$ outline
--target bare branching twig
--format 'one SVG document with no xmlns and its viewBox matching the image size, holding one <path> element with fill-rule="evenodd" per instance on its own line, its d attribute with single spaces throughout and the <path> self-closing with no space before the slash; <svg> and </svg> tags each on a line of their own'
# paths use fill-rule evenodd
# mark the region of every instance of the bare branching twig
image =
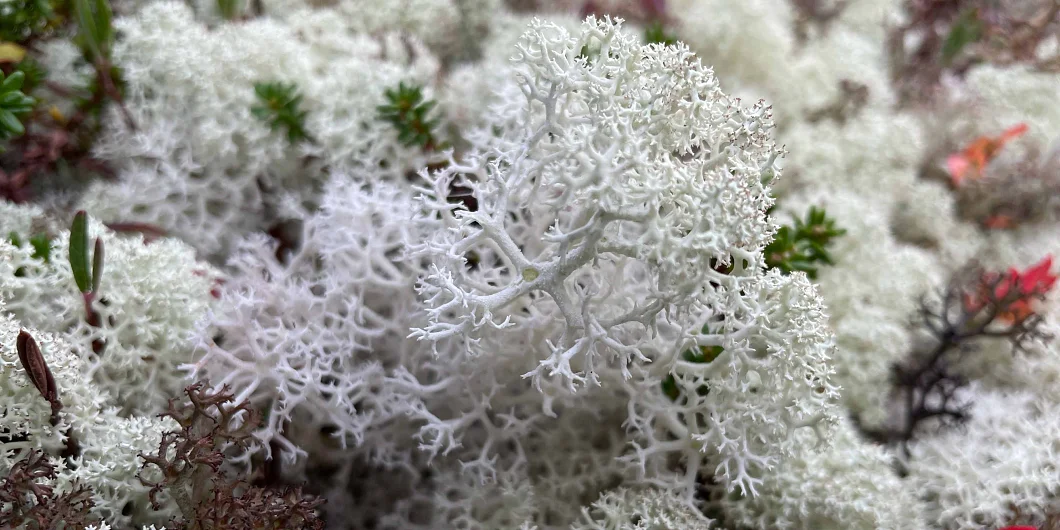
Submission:
<svg viewBox="0 0 1060 530">
<path fill-rule="evenodd" d="M 1015 353 L 1022 351 L 1031 343 L 1048 337 L 1041 330 L 1041 317 L 1032 311 L 1030 302 L 1043 297 L 1057 279 L 1049 273 L 1051 259 L 1047 259 L 1023 273 L 1013 270 L 1006 274 L 986 272 L 976 266 L 969 267 L 955 275 L 948 284 L 933 297 L 925 296 L 920 300 L 916 324 L 933 338 L 930 347 L 913 351 L 905 360 L 893 368 L 893 385 L 901 404 L 900 415 L 892 425 L 884 428 L 861 430 L 870 438 L 881 443 L 899 445 L 908 456 L 908 444 L 926 424 L 944 425 L 958 424 L 968 419 L 968 404 L 960 398 L 959 392 L 969 382 L 958 368 L 976 351 L 975 342 L 984 338 L 1003 338 L 1010 342 Z"/>
</svg>

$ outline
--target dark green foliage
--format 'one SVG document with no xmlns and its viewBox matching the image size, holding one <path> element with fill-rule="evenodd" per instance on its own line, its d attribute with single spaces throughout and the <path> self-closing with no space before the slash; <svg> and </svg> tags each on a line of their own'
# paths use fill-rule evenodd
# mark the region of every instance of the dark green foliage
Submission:
<svg viewBox="0 0 1060 530">
<path fill-rule="evenodd" d="M 668 375 L 661 385 L 662 391 L 671 401 L 675 401 L 680 395 L 680 390 L 677 386 L 673 375 Z"/>
<path fill-rule="evenodd" d="M 90 262 L 88 244 L 87 214 L 83 211 L 79 211 L 75 216 L 70 229 L 69 254 L 69 262 L 71 266 L 71 270 L 79 292 L 85 293 L 90 292 L 91 282 Z"/>
<path fill-rule="evenodd" d="M 676 37 L 669 33 L 661 21 L 656 20 L 649 23 L 645 29 L 644 39 L 646 44 L 659 43 L 667 45 L 672 45 L 677 43 Z"/>
<path fill-rule="evenodd" d="M 103 272 L 104 248 L 102 239 L 97 237 L 94 243 L 94 249 L 91 256 L 88 248 L 89 240 L 87 221 L 87 214 L 83 211 L 78 211 L 71 225 L 69 249 L 69 260 L 74 279 L 80 292 L 88 296 L 98 292 Z M 86 299 L 91 300 L 90 296 Z"/>
<path fill-rule="evenodd" d="M 55 18 L 55 9 L 49 0 L 15 0 L 11 2 L 5 2 L 5 7 L 0 10 L 0 41 L 19 43 L 28 40 L 33 36 L 45 32 Z"/>
<path fill-rule="evenodd" d="M 33 258 L 40 259 L 46 263 L 50 263 L 50 256 L 52 248 L 52 238 L 46 233 L 39 233 L 30 237 L 29 242 L 34 249 Z"/>
<path fill-rule="evenodd" d="M 25 133 L 25 128 L 18 117 L 31 112 L 36 101 L 21 91 L 25 77 L 24 72 L 16 71 L 5 77 L 0 71 L 0 140 L 4 140 L 19 136 Z"/>
<path fill-rule="evenodd" d="M 123 103 L 121 72 L 110 60 L 116 36 L 111 9 L 107 0 L 45 0 L 54 14 L 48 21 L 44 31 L 69 39 L 77 46 L 81 54 L 80 59 L 94 70 L 89 86 L 64 86 L 59 83 L 47 83 L 48 93 L 57 97 L 50 100 L 48 112 L 32 111 L 33 100 L 0 91 L 0 140 L 22 135 L 17 142 L 22 156 L 5 157 L 4 173 L 19 177 L 3 179 L 0 193 L 4 198 L 18 202 L 30 200 L 38 178 L 65 172 L 67 168 L 77 168 L 77 174 L 90 174 L 109 171 L 105 163 L 93 157 L 92 144 L 98 136 L 107 102 L 116 102 L 128 129 L 135 130 L 135 124 Z M 47 73 L 35 60 L 24 57 L 24 52 L 39 51 L 34 41 L 47 36 L 42 33 L 34 33 L 24 45 L 11 44 L 6 49 L 7 61 L 20 60 L 8 79 L 21 78 L 21 91 L 23 96 L 46 82 Z M 11 28 L 0 20 L 0 27 L 7 31 Z M 60 102 L 72 106 L 72 112 L 58 110 L 68 108 Z M 15 104 L 17 108 L 4 108 L 6 103 Z"/>
<path fill-rule="evenodd" d="M 42 83 L 47 76 L 47 72 L 41 64 L 32 58 L 25 58 L 17 64 L 15 71 L 23 73 L 25 77 L 21 91 L 25 93 L 30 92 Z"/>
<path fill-rule="evenodd" d="M 778 231 L 773 242 L 768 245 L 764 252 L 768 268 L 778 268 L 786 274 L 796 271 L 805 272 L 811 279 L 815 279 L 819 264 L 834 264 L 827 250 L 832 240 L 845 234 L 845 230 L 835 227 L 835 219 L 829 219 L 823 209 L 811 207 L 804 221 L 796 218 L 794 226 L 782 226 Z"/>
<path fill-rule="evenodd" d="M 434 150 L 440 146 L 433 132 L 440 120 L 428 116 L 430 112 L 436 105 L 435 101 L 425 100 L 422 93 L 422 87 L 401 82 L 396 90 L 388 88 L 384 93 L 388 103 L 377 108 L 381 118 L 391 124 L 397 129 L 399 141 L 403 144 L 410 147 L 419 146 L 426 150 Z"/>
<path fill-rule="evenodd" d="M 255 117 L 268 123 L 272 130 L 285 129 L 288 140 L 293 143 L 310 138 L 304 128 L 307 112 L 300 110 L 301 97 L 297 92 L 297 87 L 294 83 L 272 82 L 260 82 L 254 84 L 254 90 L 261 104 L 252 107 L 251 111 Z"/>
<path fill-rule="evenodd" d="M 73 0 L 74 14 L 78 27 L 78 32 L 73 41 L 81 48 L 82 53 L 86 60 L 93 64 L 110 58 L 110 54 L 115 34 L 112 24 L 112 13 L 107 0 Z"/>
<path fill-rule="evenodd" d="M 97 236 L 94 246 L 92 266 L 92 273 L 91 292 L 98 293 L 101 283 L 104 261 L 104 247 L 102 239 Z"/>
<path fill-rule="evenodd" d="M 39 233 L 30 237 L 28 241 L 34 250 L 32 257 L 43 261 L 50 264 L 50 256 L 52 248 L 52 238 L 46 233 Z M 21 247 L 24 242 L 17 232 L 10 232 L 8 238 L 14 246 Z"/>
<path fill-rule="evenodd" d="M 979 40 L 983 33 L 983 24 L 979 19 L 977 8 L 964 10 L 954 23 L 946 37 L 941 49 L 942 63 L 947 66 L 953 61 L 964 47 Z"/>
<path fill-rule="evenodd" d="M 83 297 L 85 312 L 85 320 L 88 325 L 95 327 L 101 327 L 102 323 L 101 316 L 92 306 L 97 297 L 101 283 L 103 270 L 104 250 L 102 238 L 96 237 L 94 244 L 94 251 L 91 257 L 88 249 L 89 241 L 87 222 L 87 215 L 84 211 L 80 211 L 75 215 L 70 231 L 69 254 L 69 261 L 76 285 Z M 94 353 L 101 354 L 106 345 L 102 339 L 94 339 L 92 343 Z"/>
</svg>

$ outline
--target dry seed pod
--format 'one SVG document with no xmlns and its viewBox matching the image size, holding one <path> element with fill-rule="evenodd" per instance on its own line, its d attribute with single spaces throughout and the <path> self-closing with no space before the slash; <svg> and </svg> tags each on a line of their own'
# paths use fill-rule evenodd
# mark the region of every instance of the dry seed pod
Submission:
<svg viewBox="0 0 1060 530">
<path fill-rule="evenodd" d="M 61 409 L 62 405 L 58 398 L 58 391 L 52 374 L 37 343 L 30 333 L 23 329 L 19 334 L 17 340 L 17 351 L 20 361 L 34 385 L 42 395 L 51 405 L 54 413 Z"/>
</svg>

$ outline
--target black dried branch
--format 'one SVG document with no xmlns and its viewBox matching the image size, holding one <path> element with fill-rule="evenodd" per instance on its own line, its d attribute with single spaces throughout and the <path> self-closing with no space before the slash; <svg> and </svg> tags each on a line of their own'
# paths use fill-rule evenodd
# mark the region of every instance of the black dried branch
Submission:
<svg viewBox="0 0 1060 530">
<path fill-rule="evenodd" d="M 0 528 L 25 528 L 29 530 L 49 530 L 57 528 L 82 528 L 91 524 L 99 524 L 98 519 L 93 519 L 90 512 L 93 503 L 90 491 L 76 484 L 71 491 L 56 495 L 52 486 L 39 482 L 56 479 L 56 468 L 40 450 L 30 450 L 25 457 L 11 466 L 7 476 L 0 480 Z"/>
<path fill-rule="evenodd" d="M 986 272 L 974 265 L 959 272 L 934 297 L 922 296 L 914 324 L 926 331 L 931 339 L 928 347 L 916 349 L 902 362 L 893 367 L 892 385 L 901 405 L 899 415 L 889 427 L 878 429 L 861 429 L 867 437 L 883 444 L 897 444 L 908 457 L 908 445 L 926 425 L 944 427 L 962 423 L 968 419 L 969 404 L 960 398 L 960 392 L 969 382 L 960 369 L 976 351 L 976 341 L 988 337 L 1009 339 L 1015 353 L 1025 350 L 1030 342 L 1046 339 L 1047 335 L 1041 330 L 1041 318 L 1030 310 L 1030 302 L 1044 296 L 1056 279 L 1047 272 L 1052 260 L 1047 260 L 1023 273 L 1014 271 L 1004 274 Z"/>
<path fill-rule="evenodd" d="M 10 469 L 8 474 L 0 485 L 0 504 L 12 503 L 17 506 L 22 505 L 32 497 L 34 505 L 46 502 L 52 495 L 52 486 L 36 483 L 42 479 L 55 478 L 55 466 L 48 461 L 45 454 L 37 449 L 28 453 L 27 457 L 14 464 Z"/>
<path fill-rule="evenodd" d="M 207 390 L 201 382 L 186 388 L 187 402 L 179 407 L 171 400 L 167 411 L 160 415 L 174 420 L 181 428 L 164 434 L 157 453 L 152 455 L 140 454 L 144 462 L 139 474 L 140 481 L 151 488 L 150 496 L 154 509 L 160 509 L 159 492 L 166 491 L 173 497 L 184 517 L 184 522 L 173 522 L 166 527 L 189 530 L 323 529 L 323 521 L 316 515 L 316 509 L 323 501 L 303 496 L 300 490 L 277 491 L 254 486 L 242 479 L 229 479 L 221 471 L 225 451 L 232 448 L 247 449 L 253 430 L 258 426 L 259 416 L 245 403 L 235 404 L 227 386 L 218 391 Z M 152 466 L 161 470 L 162 480 L 152 480 L 149 473 Z"/>
</svg>

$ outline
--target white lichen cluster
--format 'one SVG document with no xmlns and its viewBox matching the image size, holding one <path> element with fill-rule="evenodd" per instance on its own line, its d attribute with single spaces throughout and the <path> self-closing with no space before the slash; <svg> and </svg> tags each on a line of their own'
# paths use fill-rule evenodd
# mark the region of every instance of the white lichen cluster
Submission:
<svg viewBox="0 0 1060 530">
<path fill-rule="evenodd" d="M 10 239 L 0 240 L 0 294 L 6 301 L 6 310 L 28 326 L 60 334 L 82 350 L 88 369 L 85 375 L 112 396 L 109 403 L 127 414 L 156 414 L 188 384 L 178 367 L 193 359 L 195 325 L 214 304 L 222 274 L 210 264 L 197 260 L 193 249 L 176 238 L 147 242 L 142 235 L 120 235 L 93 220 L 89 229 L 90 242 L 98 237 L 103 244 L 102 282 L 89 305 L 79 290 L 69 261 L 70 232 L 37 208 L 3 204 L 0 231 L 18 236 L 20 246 L 14 245 Z M 37 234 L 47 237 L 51 250 L 47 260 L 35 255 L 36 249 L 26 242 Z M 98 322 L 90 321 L 89 310 L 98 316 Z"/>
<path fill-rule="evenodd" d="M 157 528 L 182 514 L 164 494 L 162 510 L 151 509 L 137 454 L 153 452 L 172 423 L 156 416 L 194 380 L 225 388 L 264 417 L 247 447 L 226 447 L 226 469 L 263 474 L 321 496 L 328 529 L 412 530 L 990 529 L 1060 514 L 1060 478 L 1055 447 L 1060 436 L 1060 295 L 1033 306 L 1050 336 L 1016 357 L 1004 341 L 983 341 L 961 375 L 973 380 L 959 395 L 971 406 L 965 429 L 926 430 L 901 448 L 869 442 L 860 430 L 887 427 L 896 413 L 893 370 L 924 338 L 910 322 L 918 301 L 972 258 L 994 270 L 1021 269 L 1060 249 L 1059 220 L 992 233 L 964 219 L 950 183 L 927 179 L 961 143 L 1025 121 L 1031 129 L 987 169 L 999 172 L 1060 133 L 1056 75 L 1014 67 L 977 66 L 964 78 L 944 120 L 901 104 L 888 70 L 887 25 L 902 20 L 902 1 L 849 0 L 827 24 L 800 26 L 813 2 L 700 0 L 583 2 L 539 0 L 532 15 L 497 0 L 272 0 L 236 2 L 239 20 L 224 20 L 215 1 L 121 3 L 113 59 L 123 81 L 123 106 L 110 105 L 91 153 L 116 174 L 30 205 L 0 204 L 0 477 L 30 449 L 42 449 L 58 470 L 57 488 L 90 487 L 102 529 Z M 845 232 L 828 247 L 833 262 L 811 276 L 772 269 L 764 252 L 780 226 L 814 207 L 823 207 Z M 381 113 L 393 90 L 408 85 L 430 102 L 434 142 L 410 144 Z M 72 209 L 87 210 L 89 242 L 102 241 L 102 282 L 90 297 L 79 291 L 69 256 Z M 307 136 L 297 140 L 255 113 L 255 83 L 293 83 Z M 52 373 L 63 409 L 54 413 L 14 351 L 22 328 L 34 336 Z M 74 86 L 89 73 L 71 42 L 56 38 L 37 50 L 53 81 Z M 644 27 L 656 11 L 679 44 L 646 43 Z M 633 20 L 569 14 L 587 7 L 633 16 Z"/>
<path fill-rule="evenodd" d="M 91 488 L 94 505 L 92 514 L 122 528 L 146 522 L 164 522 L 178 513 L 166 494 L 159 496 L 161 510 L 152 510 L 147 488 L 136 479 L 140 466 L 136 454 L 156 449 L 163 432 L 174 428 L 171 424 L 152 417 L 121 418 L 118 409 L 110 406 L 113 397 L 105 389 L 86 379 L 89 369 L 81 347 L 66 340 L 63 333 L 48 333 L 25 325 L 6 313 L 9 308 L 0 298 L 0 397 L 4 405 L 0 412 L 0 475 L 6 476 L 12 465 L 25 457 L 27 450 L 44 450 L 58 470 L 52 486 L 59 491 L 70 491 L 78 485 Z M 23 331 L 30 333 L 44 356 L 55 382 L 62 407 L 53 417 L 52 407 L 33 384 L 15 351 L 16 337 Z M 70 460 L 59 458 L 73 439 L 81 448 L 81 454 Z M 12 508 L 0 502 L 0 509 L 6 511 Z"/>
<path fill-rule="evenodd" d="M 896 109 L 895 94 L 887 81 L 886 28 L 903 21 L 904 2 L 849 1 L 822 33 L 800 43 L 793 32 L 798 16 L 793 3 L 743 2 L 738 5 L 692 0 L 672 2 L 680 38 L 712 63 L 735 93 L 767 97 L 777 109 L 778 139 L 786 148 L 779 214 L 781 221 L 802 215 L 809 206 L 823 206 L 847 232 L 830 251 L 836 265 L 821 268 L 817 283 L 838 342 L 832 362 L 844 407 L 864 425 L 879 425 L 895 412 L 889 385 L 893 368 L 916 344 L 915 328 L 909 324 L 918 298 L 943 285 L 951 273 L 973 259 L 993 270 L 1022 269 L 1058 251 L 1055 217 L 1011 230 L 985 231 L 959 217 L 951 185 L 922 178 L 927 169 L 944 168 L 946 156 L 981 135 L 994 136 L 1019 123 L 1027 123 L 1028 133 L 1011 144 L 987 170 L 987 174 L 1027 152 L 1029 145 L 1049 150 L 1060 133 L 1053 100 L 1060 76 L 1023 66 L 984 66 L 972 68 L 963 82 L 949 85 L 958 98 L 955 108 L 927 112 L 919 108 Z M 1057 402 L 1056 360 L 1060 345 L 1055 339 L 1033 346 L 1033 356 L 1014 356 L 1004 341 L 983 342 L 975 356 L 983 361 L 968 373 L 989 383 L 969 388 L 963 398 L 974 404 L 968 430 L 929 432 L 913 448 L 911 456 L 887 455 L 850 436 L 838 436 L 833 448 L 774 468 L 773 482 L 756 501 L 731 503 L 725 511 L 740 524 L 761 528 L 1001 528 L 1016 521 L 1013 505 L 1023 514 L 1025 524 L 1043 524 L 1046 514 L 1056 514 L 1055 471 L 1047 456 L 1056 437 L 1043 422 Z M 836 99 L 840 80 L 863 84 L 869 91 L 864 107 L 844 120 L 821 119 L 812 114 Z M 1037 307 L 1049 334 L 1057 329 L 1055 295 Z M 897 458 L 911 467 L 911 477 L 895 481 L 885 464 Z M 924 519 L 916 523 L 915 514 L 922 509 Z"/>
<path fill-rule="evenodd" d="M 836 411 L 828 361 L 833 344 L 819 299 L 805 278 L 763 273 L 761 251 L 775 229 L 764 214 L 771 201 L 763 175 L 775 175 L 779 151 L 772 141 L 768 106 L 740 104 L 724 95 L 712 73 L 684 47 L 645 46 L 610 20 L 589 20 L 574 34 L 557 25 L 535 21 L 517 42 L 502 102 L 487 109 L 488 126 L 465 134 L 473 147 L 441 172 L 421 172 L 422 185 L 400 187 L 369 171 L 332 174 L 317 211 L 305 215 L 297 250 L 277 264 L 275 245 L 256 235 L 237 245 L 231 281 L 202 335 L 204 355 L 192 368 L 268 410 L 269 423 L 256 434 L 264 442 L 276 442 L 289 459 L 339 451 L 388 466 L 415 466 L 420 453 L 455 474 L 437 485 L 456 492 L 424 496 L 440 528 L 471 517 L 488 529 L 496 507 L 446 509 L 454 498 L 477 498 L 459 489 L 481 482 L 510 482 L 527 521 L 552 527 L 572 521 L 616 480 L 667 484 L 666 490 L 691 508 L 698 472 L 715 473 L 731 489 L 750 496 L 771 466 L 796 450 L 790 433 L 805 428 L 825 446 Z M 709 366 L 689 366 L 678 358 L 685 349 L 719 345 L 727 351 Z M 663 380 L 676 377 L 691 396 L 704 384 L 712 393 L 675 402 L 662 391 Z M 476 202 L 473 210 L 460 203 L 454 188 Z M 599 50 L 592 56 L 581 55 L 586 46 Z"/>
<path fill-rule="evenodd" d="M 267 17 L 242 24 L 211 28 L 195 20 L 191 8 L 180 2 L 157 2 L 144 7 L 139 13 L 115 24 L 124 33 L 113 54 L 126 82 L 124 103 L 137 127 L 131 131 L 116 114 L 96 144 L 97 155 L 119 167 L 118 183 L 96 183 L 82 196 L 82 206 L 104 221 L 149 223 L 184 239 L 209 256 L 227 252 L 229 245 L 243 233 L 266 230 L 283 218 L 278 209 L 287 196 L 311 202 L 323 183 L 323 168 L 372 168 L 383 178 L 397 179 L 427 163 L 423 151 L 403 146 L 390 126 L 376 118 L 376 108 L 384 103 L 384 91 L 402 81 L 426 85 L 429 91 L 439 63 L 421 44 L 393 36 L 320 30 L 321 19 L 308 16 L 285 22 Z M 260 82 L 295 82 L 307 115 L 305 128 L 314 141 L 292 145 L 281 131 L 274 131 L 250 111 L 257 102 L 254 85 Z"/>
</svg>

